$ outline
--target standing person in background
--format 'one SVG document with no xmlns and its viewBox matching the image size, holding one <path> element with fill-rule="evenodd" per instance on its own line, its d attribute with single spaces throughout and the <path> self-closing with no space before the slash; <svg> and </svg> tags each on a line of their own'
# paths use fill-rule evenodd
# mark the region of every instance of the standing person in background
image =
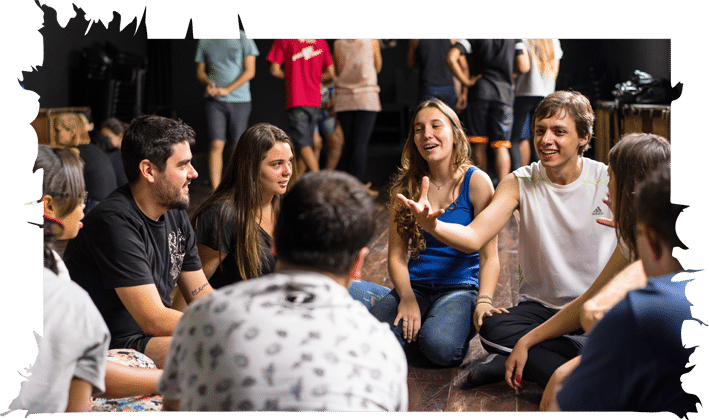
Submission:
<svg viewBox="0 0 709 420">
<path fill-rule="evenodd" d="M 514 120 L 511 135 L 512 146 L 510 150 L 512 170 L 528 165 L 532 159 L 538 160 L 538 156 L 530 145 L 531 131 L 531 119 L 538 104 L 549 94 L 555 91 L 557 78 L 559 70 L 559 63 L 563 53 L 558 39 L 523 39 L 524 45 L 530 56 L 530 70 L 525 73 L 519 74 L 515 81 Z"/>
<path fill-rule="evenodd" d="M 419 103 L 427 99 L 437 98 L 441 100 L 452 109 L 456 109 L 457 97 L 455 83 L 455 79 L 446 64 L 446 57 L 451 47 L 456 43 L 457 39 L 410 39 L 408 44 L 407 65 L 409 69 L 419 68 L 418 92 L 417 101 Z"/>
<path fill-rule="evenodd" d="M 205 94 L 206 100 L 205 105 L 210 143 L 208 159 L 209 177 L 213 191 L 219 185 L 222 175 L 225 145 L 228 141 L 228 154 L 231 155 L 238 140 L 247 127 L 252 107 L 251 102 L 250 81 L 255 76 L 256 56 L 260 55 L 254 41 L 246 38 L 245 32 L 241 30 L 239 39 L 221 39 L 199 40 L 195 58 L 197 79 L 206 89 Z"/>
<path fill-rule="evenodd" d="M 378 39 L 337 39 L 334 44 L 334 54 L 335 70 L 337 77 L 335 81 L 334 108 L 343 130 L 345 142 L 342 155 L 340 168 L 354 175 L 362 182 L 366 182 L 367 150 L 378 112 L 382 110 L 379 95 L 380 89 L 377 82 L 377 75 L 382 69 L 382 59 Z"/>
<path fill-rule="evenodd" d="M 273 76 L 284 81 L 285 105 L 290 128 L 290 137 L 296 147 L 297 153 L 297 172 L 301 174 L 307 171 L 319 171 L 319 165 L 313 146 L 315 125 L 320 114 L 321 100 L 321 84 L 331 82 L 334 78 L 334 67 L 328 44 L 324 39 L 276 39 L 266 59 L 271 63 L 270 71 Z"/>
<path fill-rule="evenodd" d="M 499 183 L 510 171 L 510 139 L 513 120 L 514 86 L 514 73 L 523 73 L 529 70 L 529 57 L 520 39 L 470 39 L 467 45 L 459 41 L 448 52 L 447 63 L 454 76 L 460 80 L 464 87 L 468 87 L 467 112 L 466 122 L 473 148 L 474 163 L 483 170 L 488 171 L 487 158 L 488 143 L 495 156 L 496 181 Z M 472 75 L 468 77 L 460 64 L 461 54 L 466 56 L 466 61 Z"/>
<path fill-rule="evenodd" d="M 324 169 L 336 169 L 340 160 L 344 143 L 344 137 L 341 125 L 333 110 L 334 106 L 332 95 L 334 88 L 331 83 L 321 86 L 321 96 L 322 100 L 321 111 L 321 115 L 318 117 L 314 135 L 314 147 L 319 163 L 321 160 L 321 150 L 325 148 Z"/>
</svg>

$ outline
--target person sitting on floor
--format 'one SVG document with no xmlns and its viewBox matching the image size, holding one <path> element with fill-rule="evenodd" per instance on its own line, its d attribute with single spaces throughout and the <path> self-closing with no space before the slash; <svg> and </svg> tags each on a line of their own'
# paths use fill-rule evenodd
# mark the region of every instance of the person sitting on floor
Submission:
<svg viewBox="0 0 709 420">
<path fill-rule="evenodd" d="M 182 315 L 180 311 L 172 308 L 171 293 L 177 284 L 188 303 L 211 293 L 212 289 L 203 272 L 195 241 L 194 233 L 185 210 L 189 207 L 189 183 L 198 176 L 191 163 L 193 157 L 189 146 L 194 143 L 194 130 L 184 123 L 159 116 L 146 115 L 134 119 L 124 137 L 121 150 L 128 183 L 120 187 L 98 205 L 85 219 L 84 227 L 76 237 L 68 242 L 64 256 L 73 280 L 86 289 L 103 316 L 111 332 L 111 348 L 132 348 L 149 357 L 158 367 L 162 367 L 173 330 Z"/>
<path fill-rule="evenodd" d="M 618 244 L 605 269 L 611 272 L 619 272 L 637 259 L 637 253 L 635 237 L 635 210 L 633 205 L 635 188 L 656 166 L 670 161 L 670 143 L 665 139 L 654 134 L 635 133 L 624 135 L 611 150 L 609 156 L 609 198 L 608 203 L 615 220 L 609 221 L 601 218 L 600 223 L 609 224 L 615 227 Z M 549 353 L 543 349 L 549 345 L 549 341 L 582 328 L 580 320 L 582 305 L 610 281 L 611 277 L 601 275 L 585 292 L 552 317 L 523 336 L 514 347 L 506 362 L 506 370 L 505 379 L 512 388 L 520 388 L 521 382 L 512 379 L 523 378 L 523 373 L 527 368 L 531 372 L 539 371 L 548 363 Z M 642 271 L 642 263 L 638 260 L 635 264 L 635 270 Z M 560 358 L 565 356 L 553 355 Z"/>
<path fill-rule="evenodd" d="M 409 207 L 420 225 L 437 240 L 464 252 L 473 252 L 480 249 L 496 236 L 512 216 L 515 210 L 519 210 L 519 248 L 520 302 L 514 307 L 485 318 L 479 332 L 483 348 L 490 353 L 485 362 L 475 365 L 468 375 L 467 385 L 471 387 L 504 380 L 506 357 L 521 337 L 554 315 L 589 288 L 599 276 L 613 276 L 613 270 L 602 270 L 609 260 L 617 243 L 613 230 L 597 223 L 597 217 L 610 218 L 610 211 L 604 203 L 607 195 L 608 170 L 605 164 L 583 157 L 593 130 L 594 113 L 588 98 L 576 92 L 558 91 L 547 96 L 536 110 L 534 117 L 534 143 L 541 160 L 507 175 L 500 183 L 489 205 L 467 225 L 444 222 L 438 218 L 444 210 L 434 211 L 425 196 L 416 201 L 399 194 L 399 199 Z M 550 342 L 545 355 L 539 359 L 548 361 L 532 380 L 544 384 L 559 365 L 579 354 L 586 338 L 580 329 Z"/>
<path fill-rule="evenodd" d="M 240 282 L 220 289 L 189 306 L 176 329 L 159 389 L 164 398 L 164 410 L 200 411 L 278 411 L 282 410 L 363 411 L 406 411 L 408 406 L 407 368 L 404 353 L 387 326 L 380 323 L 347 293 L 347 288 L 352 279 L 358 278 L 375 229 L 374 204 L 365 187 L 353 177 L 340 171 L 307 172 L 284 197 L 275 232 L 274 241 L 278 259 L 275 273 L 253 280 Z"/>
<path fill-rule="evenodd" d="M 145 369 L 130 367 L 113 362 L 111 352 L 107 352 L 110 340 L 109 330 L 89 295 L 70 279 L 67 268 L 53 246 L 55 240 L 66 240 L 75 237 L 82 225 L 85 191 L 83 176 L 83 162 L 75 154 L 63 149 L 54 149 L 40 144 L 34 170 L 43 169 L 42 202 L 44 206 L 44 221 L 43 225 L 45 236 L 44 251 L 43 302 L 43 336 L 38 338 L 38 356 L 30 371 L 30 378 L 22 384 L 20 394 L 11 404 L 10 409 L 24 409 L 31 413 L 93 410 L 98 403 L 91 396 L 133 403 L 128 397 L 140 395 L 155 394 L 157 382 L 162 372 L 156 369 Z"/>
<path fill-rule="evenodd" d="M 493 196 L 493 187 L 488 175 L 472 165 L 469 159 L 470 147 L 456 113 L 438 98 L 421 102 L 415 112 L 411 129 L 402 154 L 402 168 L 395 179 L 390 193 L 391 199 L 389 229 L 388 266 L 395 290 L 380 300 L 372 309 L 372 314 L 381 321 L 388 323 L 402 346 L 412 357 L 418 350 L 429 360 L 437 365 L 448 366 L 460 364 L 467 354 L 470 341 L 485 318 L 498 310 L 492 308 L 492 299 L 500 271 L 496 234 L 477 252 L 460 252 L 438 241 L 417 224 L 409 209 L 396 198 L 400 194 L 425 197 L 435 211 L 445 212 L 440 219 L 452 223 L 466 225 L 486 208 Z M 436 187 L 429 189 L 429 182 Z"/>
<path fill-rule="evenodd" d="M 248 128 L 238 141 L 224 177 L 213 193 L 201 204 L 191 218 L 196 232 L 197 247 L 204 271 L 211 285 L 215 289 L 246 279 L 272 273 L 276 262 L 271 249 L 273 236 L 283 195 L 292 184 L 294 148 L 289 138 L 283 130 L 270 124 L 260 123 Z"/>
<path fill-rule="evenodd" d="M 541 408 L 569 411 L 633 411 L 652 412 L 669 411 L 680 417 L 686 417 L 688 412 L 697 412 L 698 397 L 683 391 L 681 376 L 693 368 L 687 366 L 694 348 L 686 348 L 682 341 L 683 322 L 693 320 L 690 302 L 686 299 L 685 288 L 696 274 L 686 270 L 672 254 L 673 247 L 687 248 L 677 236 L 675 225 L 679 215 L 687 206 L 671 204 L 670 189 L 670 167 L 668 163 L 662 165 L 643 182 L 636 191 L 635 203 L 637 223 L 635 232 L 638 254 L 649 282 L 645 288 L 628 292 L 626 297 L 602 318 L 592 330 L 586 347 L 577 366 L 566 381 L 564 375 L 555 382 L 556 386 L 542 402 Z"/>
</svg>

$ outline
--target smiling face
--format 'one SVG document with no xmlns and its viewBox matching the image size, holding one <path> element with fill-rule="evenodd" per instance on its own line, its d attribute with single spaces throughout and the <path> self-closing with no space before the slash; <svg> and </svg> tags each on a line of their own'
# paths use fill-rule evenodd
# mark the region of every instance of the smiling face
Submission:
<svg viewBox="0 0 709 420">
<path fill-rule="evenodd" d="M 189 185 L 192 179 L 197 178 L 198 174 L 191 163 L 192 155 L 188 141 L 173 144 L 173 154 L 167 159 L 164 171 L 160 171 L 156 170 L 155 177 L 155 188 L 158 204 L 168 209 L 187 209 L 189 206 Z"/>
<path fill-rule="evenodd" d="M 285 193 L 289 182 L 293 172 L 292 167 L 293 153 L 289 143 L 277 141 L 267 154 L 260 164 L 260 179 L 262 187 L 263 198 L 268 201 L 276 195 L 280 195 Z"/>
<path fill-rule="evenodd" d="M 452 155 L 453 149 L 454 139 L 452 127 L 449 118 L 438 109 L 434 107 L 428 107 L 420 110 L 414 120 L 414 141 L 417 149 L 420 154 L 429 164 L 438 161 L 450 160 Z"/>
<path fill-rule="evenodd" d="M 576 165 L 580 157 L 579 148 L 588 142 L 588 135 L 582 138 L 578 136 L 574 120 L 564 111 L 559 111 L 553 116 L 536 121 L 534 129 L 534 144 L 542 165 L 547 169 L 551 169 L 562 170 Z"/>
</svg>

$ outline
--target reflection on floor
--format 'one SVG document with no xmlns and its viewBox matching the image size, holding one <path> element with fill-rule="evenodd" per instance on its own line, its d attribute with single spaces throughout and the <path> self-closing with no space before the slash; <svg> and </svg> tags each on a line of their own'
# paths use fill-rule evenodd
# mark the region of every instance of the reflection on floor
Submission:
<svg viewBox="0 0 709 420">
<path fill-rule="evenodd" d="M 468 369 L 486 358 L 487 353 L 480 344 L 479 337 L 475 336 L 471 341 L 469 353 L 461 366 L 453 368 L 440 368 L 421 360 L 412 360 L 409 364 L 409 411 L 537 411 L 543 390 L 536 384 L 526 382 L 524 389 L 517 394 L 503 382 L 492 384 L 471 389 L 461 389 L 461 384 L 466 380 Z M 518 301 L 517 261 L 518 227 L 517 222 L 513 216 L 508 222 L 498 237 L 498 245 L 501 271 L 494 297 L 494 304 L 498 307 L 509 307 Z M 394 287 L 387 271 L 386 261 L 387 257 L 388 225 L 387 192 L 382 188 L 377 199 L 377 233 L 362 272 L 362 279 L 390 287 Z M 190 186 L 191 194 L 191 203 L 188 213 L 192 213 L 210 192 L 205 182 L 196 181 Z M 62 243 L 58 246 L 63 251 Z"/>
<path fill-rule="evenodd" d="M 517 393 L 502 382 L 470 389 L 461 389 L 461 384 L 466 380 L 468 369 L 486 358 L 487 353 L 480 344 L 478 336 L 472 339 L 469 353 L 461 366 L 453 368 L 440 368 L 421 360 L 410 360 L 408 381 L 409 389 L 409 411 L 537 411 L 543 390 L 536 384 L 526 383 L 521 391 Z M 501 270 L 494 298 L 495 306 L 509 307 L 518 301 L 517 248 L 518 238 L 518 227 L 517 222 L 513 216 L 498 237 L 498 246 Z M 362 279 L 393 288 L 387 269 L 388 219 L 387 196 L 386 188 L 374 186 L 380 192 L 376 202 L 377 232 L 362 271 Z M 194 181 L 190 187 L 192 200 L 188 212 L 191 214 L 210 192 L 204 181 Z"/>
<path fill-rule="evenodd" d="M 543 389 L 534 383 L 525 383 L 523 389 L 517 393 L 503 382 L 492 384 L 471 389 L 461 389 L 470 368 L 485 359 L 487 352 L 482 348 L 478 335 L 471 340 L 469 353 L 460 367 L 450 368 L 441 368 L 420 360 L 411 360 L 409 364 L 409 411 L 538 411 Z M 518 238 L 518 225 L 514 216 L 508 222 L 498 237 L 498 248 L 501 270 L 495 294 L 493 298 L 496 307 L 510 307 L 518 301 L 517 250 Z M 386 269 L 388 209 L 385 202 L 386 192 L 382 191 L 378 200 L 377 215 L 378 233 L 366 261 L 363 271 L 363 279 L 390 287 L 394 287 Z"/>
</svg>

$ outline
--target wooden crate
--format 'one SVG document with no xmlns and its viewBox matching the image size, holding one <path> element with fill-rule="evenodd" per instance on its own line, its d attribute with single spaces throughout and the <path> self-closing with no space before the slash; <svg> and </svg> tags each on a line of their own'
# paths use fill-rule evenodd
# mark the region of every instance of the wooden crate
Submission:
<svg viewBox="0 0 709 420">
<path fill-rule="evenodd" d="M 623 134 L 632 133 L 652 133 L 662 136 L 670 142 L 670 105 L 665 105 L 626 104 L 619 107 L 621 126 L 621 130 Z"/>
<path fill-rule="evenodd" d="M 620 139 L 624 134 L 633 133 L 650 133 L 660 135 L 670 141 L 670 105 L 618 104 L 614 101 L 598 101 L 593 105 L 596 117 L 594 128 L 594 148 L 596 160 L 608 164 L 608 154 L 610 150 Z"/>
<path fill-rule="evenodd" d="M 90 107 L 68 107 L 66 108 L 42 108 L 40 109 L 36 118 L 31 124 L 37 133 L 39 144 L 47 144 L 54 147 L 55 141 L 54 142 L 55 135 L 53 117 L 61 114 L 70 112 L 75 113 L 89 111 Z"/>
</svg>

